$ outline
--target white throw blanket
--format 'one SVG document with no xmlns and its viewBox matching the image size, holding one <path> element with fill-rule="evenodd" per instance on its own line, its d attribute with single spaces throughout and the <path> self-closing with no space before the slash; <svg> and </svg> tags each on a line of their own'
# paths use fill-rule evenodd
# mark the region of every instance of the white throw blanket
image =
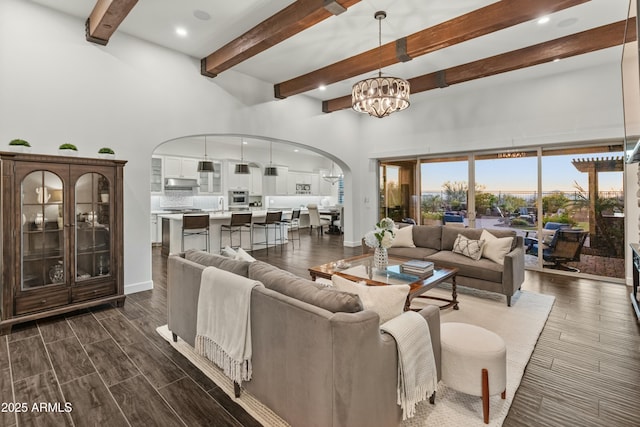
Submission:
<svg viewBox="0 0 640 427">
<path fill-rule="evenodd" d="M 262 283 L 213 267 L 206 267 L 202 274 L 198 305 L 195 347 L 197 352 L 206 357 L 220 367 L 228 377 L 239 384 L 244 380 L 249 381 L 252 375 L 251 358 L 252 354 L 251 339 L 250 305 L 252 289 L 257 286 L 263 286 Z"/>
<path fill-rule="evenodd" d="M 415 407 L 418 402 L 425 400 L 435 392 L 437 385 L 437 371 L 428 324 L 422 315 L 412 311 L 407 311 L 381 325 L 381 330 L 393 336 L 396 342 L 398 351 L 398 403 L 403 411 L 403 420 L 413 417 L 415 413 Z"/>
</svg>

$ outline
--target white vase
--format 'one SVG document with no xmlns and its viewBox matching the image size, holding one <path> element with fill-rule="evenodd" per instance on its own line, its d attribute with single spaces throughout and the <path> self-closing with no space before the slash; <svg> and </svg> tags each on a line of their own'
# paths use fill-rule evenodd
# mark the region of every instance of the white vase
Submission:
<svg viewBox="0 0 640 427">
<path fill-rule="evenodd" d="M 374 268 L 379 271 L 386 271 L 388 264 L 388 252 L 386 248 L 376 247 L 374 253 Z"/>
<path fill-rule="evenodd" d="M 31 151 L 31 147 L 20 145 L 9 145 L 9 151 L 13 152 L 24 153 L 30 153 Z"/>
<path fill-rule="evenodd" d="M 72 157 L 76 157 L 78 154 L 77 150 L 67 149 L 59 149 L 58 152 L 59 155 Z"/>
</svg>

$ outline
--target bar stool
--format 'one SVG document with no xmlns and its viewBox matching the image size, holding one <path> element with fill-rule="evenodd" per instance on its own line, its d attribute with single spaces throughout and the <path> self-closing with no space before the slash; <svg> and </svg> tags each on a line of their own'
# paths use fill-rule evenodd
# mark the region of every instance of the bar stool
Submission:
<svg viewBox="0 0 640 427">
<path fill-rule="evenodd" d="M 181 249 L 183 251 L 185 250 L 184 245 L 185 236 L 202 235 L 206 236 L 205 249 L 208 253 L 210 250 L 209 230 L 210 222 L 210 218 L 208 214 L 184 214 L 182 218 L 182 226 Z"/>
<path fill-rule="evenodd" d="M 291 237 L 290 239 L 294 248 L 295 248 L 295 244 L 294 240 L 297 240 L 300 247 L 300 231 L 299 227 L 300 223 L 300 209 L 293 209 L 292 214 L 290 219 L 283 219 L 279 222 L 282 225 L 288 226 L 287 227 L 288 232 L 291 231 Z M 297 239 L 295 237 L 294 231 L 297 231 Z"/>
<path fill-rule="evenodd" d="M 229 246 L 233 249 L 233 233 L 240 232 L 240 245 L 236 247 L 242 247 L 242 230 L 248 229 L 250 236 L 250 240 L 251 250 L 253 247 L 253 235 L 251 223 L 252 219 L 252 212 L 232 212 L 230 223 L 221 225 L 220 236 L 220 247 L 222 250 L 222 237 L 223 231 L 229 231 Z"/>
<path fill-rule="evenodd" d="M 269 244 L 268 235 L 269 228 L 273 228 L 274 232 L 274 244 L 277 244 L 278 240 L 276 234 L 279 229 L 280 231 L 280 236 L 279 240 L 282 244 L 282 230 L 281 225 L 282 215 L 282 211 L 268 211 L 266 216 L 264 222 L 254 223 L 253 226 L 265 229 L 265 245 L 268 253 Z"/>
</svg>

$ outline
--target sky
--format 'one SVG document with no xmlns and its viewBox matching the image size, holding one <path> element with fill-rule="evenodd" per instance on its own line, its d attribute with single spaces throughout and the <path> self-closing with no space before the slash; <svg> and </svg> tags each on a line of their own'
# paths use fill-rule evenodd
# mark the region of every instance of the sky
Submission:
<svg viewBox="0 0 640 427">
<path fill-rule="evenodd" d="M 533 157 L 523 158 L 480 160 L 476 160 L 476 183 L 484 187 L 485 191 L 494 193 L 516 191 L 533 192 L 537 190 L 537 158 Z M 543 191 L 575 191 L 574 180 L 584 188 L 588 190 L 588 174 L 580 172 L 571 164 L 571 160 L 582 158 L 586 159 L 601 158 L 605 155 L 584 155 L 546 156 L 542 158 L 542 185 Z M 460 162 L 427 163 L 422 165 L 422 192 L 438 192 L 442 190 L 442 183 L 449 181 L 468 181 L 467 162 Z M 604 172 L 598 174 L 600 191 L 623 191 L 623 172 Z M 605 153 L 610 158 L 617 153 Z"/>
</svg>

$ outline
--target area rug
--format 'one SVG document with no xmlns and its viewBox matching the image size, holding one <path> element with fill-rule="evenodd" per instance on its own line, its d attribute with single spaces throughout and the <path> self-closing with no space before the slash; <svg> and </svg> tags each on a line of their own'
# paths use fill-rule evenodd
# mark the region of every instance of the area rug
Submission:
<svg viewBox="0 0 640 427">
<path fill-rule="evenodd" d="M 441 322 L 462 322 L 478 325 L 497 333 L 505 340 L 507 348 L 507 384 L 506 399 L 502 400 L 499 395 L 490 397 L 490 426 L 501 426 L 506 416 L 527 364 L 553 305 L 554 297 L 525 291 L 518 292 L 512 299 L 512 307 L 506 307 L 505 296 L 459 287 L 460 310 L 447 309 L 441 312 Z M 460 393 L 450 389 L 440 382 L 438 386 L 436 404 L 432 405 L 425 401 L 418 405 L 415 417 L 402 423 L 403 427 L 432 426 L 488 426 L 483 423 L 481 398 Z M 208 361 L 196 353 L 192 347 L 180 339 L 175 344 L 171 338 L 171 333 L 165 324 L 157 329 L 158 333 L 213 381 L 261 424 L 267 426 L 287 426 L 288 424 L 244 390 L 239 400 L 233 397 L 233 384 L 225 375 Z M 450 297 L 450 290 L 446 289 L 431 290 L 429 295 Z M 413 307 L 424 302 L 415 300 Z"/>
</svg>

